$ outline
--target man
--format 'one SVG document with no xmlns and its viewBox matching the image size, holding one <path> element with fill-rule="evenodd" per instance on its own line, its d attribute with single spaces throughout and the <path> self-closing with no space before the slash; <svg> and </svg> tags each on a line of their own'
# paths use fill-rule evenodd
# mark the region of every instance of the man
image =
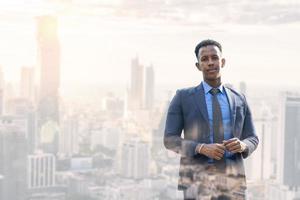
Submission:
<svg viewBox="0 0 300 200">
<path fill-rule="evenodd" d="M 220 44 L 213 40 L 205 40 L 196 45 L 195 52 L 197 59 L 196 66 L 198 70 L 202 72 L 203 80 L 200 85 L 190 88 L 178 90 L 171 102 L 168 110 L 164 138 L 164 144 L 166 148 L 181 154 L 179 174 L 178 189 L 184 191 L 184 199 L 196 199 L 209 198 L 213 199 L 219 196 L 226 196 L 230 199 L 245 199 L 246 187 L 245 173 L 243 163 L 243 159 L 248 157 L 256 148 L 259 142 L 255 132 L 250 110 L 244 95 L 240 94 L 236 91 L 222 84 L 221 77 L 221 71 L 225 64 L 225 59 L 222 55 L 222 48 Z"/>
</svg>

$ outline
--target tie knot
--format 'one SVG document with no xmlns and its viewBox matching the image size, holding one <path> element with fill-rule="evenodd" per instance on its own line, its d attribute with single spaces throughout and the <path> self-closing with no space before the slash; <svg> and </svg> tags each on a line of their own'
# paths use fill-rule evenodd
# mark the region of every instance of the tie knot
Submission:
<svg viewBox="0 0 300 200">
<path fill-rule="evenodd" d="M 215 95 L 219 93 L 221 91 L 217 88 L 212 88 L 209 92 L 213 95 Z"/>
</svg>

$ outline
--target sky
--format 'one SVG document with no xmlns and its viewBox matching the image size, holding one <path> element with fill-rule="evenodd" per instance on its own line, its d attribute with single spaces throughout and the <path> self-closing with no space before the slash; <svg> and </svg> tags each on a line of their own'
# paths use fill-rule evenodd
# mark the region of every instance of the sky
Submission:
<svg viewBox="0 0 300 200">
<path fill-rule="evenodd" d="M 253 0 L 227 0 L 134 0 L 30 0 L 26 1 L 16 0 L 1 0 L 0 5 L 0 64 L 5 74 L 5 80 L 16 81 L 20 79 L 20 67 L 25 66 L 38 66 L 36 47 L 36 16 L 49 14 L 57 16 L 59 24 L 59 38 L 61 46 L 61 78 L 62 84 L 74 82 L 80 83 L 115 84 L 129 85 L 131 59 L 138 56 L 141 64 L 145 66 L 154 65 L 157 84 L 195 85 L 202 80 L 201 72 L 197 71 L 195 64 L 194 48 L 201 40 L 209 38 L 219 41 L 223 46 L 226 63 L 223 73 L 224 82 L 236 83 L 242 81 L 259 84 L 290 85 L 299 86 L 300 63 L 298 59 L 300 50 L 300 0 L 267 0 L 263 1 Z"/>
</svg>

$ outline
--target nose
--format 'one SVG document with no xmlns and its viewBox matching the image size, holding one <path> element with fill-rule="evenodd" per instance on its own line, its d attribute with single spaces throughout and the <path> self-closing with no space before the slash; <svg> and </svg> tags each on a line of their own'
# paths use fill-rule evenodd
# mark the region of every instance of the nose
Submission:
<svg viewBox="0 0 300 200">
<path fill-rule="evenodd" d="M 208 63 L 208 65 L 213 65 L 213 59 L 211 58 L 209 58 Z"/>
</svg>

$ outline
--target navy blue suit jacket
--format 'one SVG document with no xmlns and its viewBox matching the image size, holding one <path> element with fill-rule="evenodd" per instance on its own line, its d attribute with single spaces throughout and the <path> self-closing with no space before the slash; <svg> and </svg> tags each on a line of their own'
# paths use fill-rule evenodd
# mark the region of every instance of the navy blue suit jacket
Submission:
<svg viewBox="0 0 300 200">
<path fill-rule="evenodd" d="M 198 143 L 210 143 L 208 114 L 203 86 L 202 83 L 195 87 L 185 89 L 177 90 L 176 94 L 173 98 L 170 104 L 167 115 L 164 137 L 164 144 L 166 148 L 180 154 L 181 155 L 179 175 L 180 174 L 178 188 L 183 190 L 193 183 L 193 169 L 197 169 L 201 165 L 205 165 L 209 159 L 207 156 L 194 153 Z M 232 126 L 233 136 L 238 138 L 247 144 L 247 149 L 242 153 L 237 153 L 230 159 L 236 164 L 236 168 L 238 168 L 240 175 L 244 175 L 243 159 L 249 156 L 256 148 L 259 142 L 255 132 L 250 110 L 246 101 L 245 96 L 240 94 L 234 90 L 225 86 L 228 100 L 230 107 L 231 124 Z M 183 181 L 189 179 L 188 183 Z"/>
</svg>

